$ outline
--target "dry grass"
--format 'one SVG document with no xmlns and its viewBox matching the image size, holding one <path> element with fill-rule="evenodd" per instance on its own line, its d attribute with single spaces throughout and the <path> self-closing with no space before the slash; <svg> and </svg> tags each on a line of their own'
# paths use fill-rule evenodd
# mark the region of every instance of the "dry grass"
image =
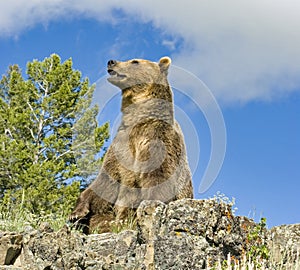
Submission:
<svg viewBox="0 0 300 270">
<path fill-rule="evenodd" d="M 278 262 L 278 257 L 273 257 L 272 254 L 268 260 L 262 260 L 258 258 L 251 259 L 244 256 L 240 262 L 236 260 L 231 258 L 229 253 L 227 257 L 227 260 L 222 262 L 218 261 L 216 265 L 207 268 L 207 270 L 300 270 L 300 260 L 299 251 L 298 249 L 296 256 L 292 255 L 292 252 L 286 252 L 291 254 L 287 256 L 289 254 L 282 254 L 282 260 Z"/>
</svg>

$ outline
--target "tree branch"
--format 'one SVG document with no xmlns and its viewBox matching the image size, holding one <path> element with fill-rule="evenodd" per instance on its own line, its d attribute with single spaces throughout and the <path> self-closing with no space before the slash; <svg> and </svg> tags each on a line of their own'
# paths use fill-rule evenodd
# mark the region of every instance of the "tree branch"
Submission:
<svg viewBox="0 0 300 270">
<path fill-rule="evenodd" d="M 62 157 L 63 156 L 70 153 L 74 153 L 75 152 L 70 149 L 65 152 L 59 155 L 55 158 L 55 161 Z"/>
<path fill-rule="evenodd" d="M 27 128 L 30 132 L 31 135 L 34 140 L 36 139 L 34 136 L 34 134 L 32 130 L 32 128 L 31 130 L 28 126 Z"/>
<path fill-rule="evenodd" d="M 34 111 L 34 110 L 29 102 L 27 100 L 27 104 L 32 112 L 36 120 L 39 121 L 38 117 L 37 116 Z"/>
</svg>

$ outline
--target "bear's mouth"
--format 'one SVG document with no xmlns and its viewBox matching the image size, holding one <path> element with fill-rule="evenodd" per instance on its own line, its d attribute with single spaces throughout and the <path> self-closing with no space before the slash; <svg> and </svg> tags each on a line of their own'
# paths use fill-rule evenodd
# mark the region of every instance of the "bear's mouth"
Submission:
<svg viewBox="0 0 300 270">
<path fill-rule="evenodd" d="M 115 78 L 122 79 L 126 77 L 126 75 L 120 74 L 112 69 L 108 69 L 108 72 L 111 77 L 111 78 Z"/>
</svg>

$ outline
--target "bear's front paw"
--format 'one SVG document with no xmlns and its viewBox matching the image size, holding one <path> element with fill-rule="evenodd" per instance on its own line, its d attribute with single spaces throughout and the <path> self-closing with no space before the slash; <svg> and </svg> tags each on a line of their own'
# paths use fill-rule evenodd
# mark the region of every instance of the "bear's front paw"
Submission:
<svg viewBox="0 0 300 270">
<path fill-rule="evenodd" d="M 68 219 L 70 220 L 68 221 L 75 222 L 81 219 L 86 217 L 88 215 L 89 211 L 88 207 L 86 206 L 88 205 L 78 205 L 75 209 L 70 215 Z"/>
</svg>

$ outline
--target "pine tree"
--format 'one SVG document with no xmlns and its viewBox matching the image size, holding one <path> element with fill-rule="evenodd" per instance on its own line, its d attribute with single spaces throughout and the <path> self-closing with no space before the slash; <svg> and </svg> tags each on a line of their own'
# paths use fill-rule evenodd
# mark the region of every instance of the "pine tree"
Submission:
<svg viewBox="0 0 300 270">
<path fill-rule="evenodd" d="M 91 106 L 92 98 L 95 87 L 91 86 L 87 78 L 83 79 L 79 71 L 73 70 L 71 58 L 62 63 L 58 55 L 54 54 L 42 61 L 35 60 L 27 64 L 27 79 L 23 79 L 21 69 L 16 65 L 10 66 L 7 74 L 3 76 L 0 82 L 0 200 L 4 203 L 16 204 L 21 203 L 28 209 L 35 214 L 58 211 L 62 208 L 68 209 L 72 206 L 80 191 L 80 187 L 85 186 L 92 180 L 99 169 L 104 142 L 108 139 L 108 124 L 99 127 L 96 120 L 98 112 L 97 106 Z"/>
</svg>

